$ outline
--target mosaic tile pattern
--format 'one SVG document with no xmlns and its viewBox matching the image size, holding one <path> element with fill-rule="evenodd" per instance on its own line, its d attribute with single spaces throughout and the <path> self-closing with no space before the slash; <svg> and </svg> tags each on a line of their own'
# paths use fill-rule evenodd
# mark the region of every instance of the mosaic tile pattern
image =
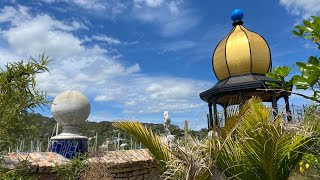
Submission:
<svg viewBox="0 0 320 180">
<path fill-rule="evenodd" d="M 76 156 L 76 154 L 86 153 L 88 150 L 88 146 L 87 139 L 71 139 L 67 140 L 51 140 L 50 145 L 50 151 L 58 153 L 69 159 Z"/>
</svg>

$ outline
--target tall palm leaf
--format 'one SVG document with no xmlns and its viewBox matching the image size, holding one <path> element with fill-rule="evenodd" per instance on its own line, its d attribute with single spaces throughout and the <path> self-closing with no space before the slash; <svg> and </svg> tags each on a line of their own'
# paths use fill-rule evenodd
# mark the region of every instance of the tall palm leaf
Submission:
<svg viewBox="0 0 320 180">
<path fill-rule="evenodd" d="M 270 113 L 271 109 L 264 106 L 259 98 L 252 98 L 247 103 L 249 106 L 248 112 L 241 117 L 241 120 L 235 129 L 236 135 L 236 139 L 232 142 L 238 144 L 242 152 L 245 152 L 245 156 L 241 156 L 243 162 L 248 161 L 242 164 L 251 164 L 252 169 L 248 171 L 245 171 L 244 175 L 250 176 L 254 174 L 261 179 L 268 179 L 272 180 L 281 179 L 287 179 L 293 169 L 302 158 L 303 154 L 307 150 L 306 145 L 310 141 L 309 134 L 305 131 L 299 128 L 290 128 L 284 124 L 282 119 L 279 115 L 272 121 L 270 121 Z M 245 166 L 243 170 L 248 170 Z"/>
<path fill-rule="evenodd" d="M 186 179 L 187 180 L 206 180 L 211 174 L 210 170 L 213 164 L 210 157 L 206 156 L 203 152 L 206 147 L 203 142 L 195 138 L 188 136 L 188 144 L 182 147 L 174 145 L 170 150 L 173 156 L 171 160 L 167 162 L 167 170 L 163 173 L 162 177 L 166 180 Z"/>
<path fill-rule="evenodd" d="M 190 180 L 205 180 L 209 179 L 220 180 L 224 180 L 226 179 L 222 172 L 216 167 L 215 162 L 215 158 L 220 146 L 220 141 L 215 141 L 211 139 L 206 139 L 200 140 L 191 136 L 188 136 L 188 144 L 185 146 L 174 146 L 170 148 L 173 158 L 167 162 L 167 170 L 163 173 L 162 177 L 166 180 L 178 180 L 176 179 L 183 180 L 181 179 Z M 210 154 L 206 153 L 209 152 Z"/>
<path fill-rule="evenodd" d="M 152 130 L 144 126 L 139 122 L 129 121 L 117 121 L 113 123 L 114 128 L 115 127 L 124 130 L 124 131 L 138 139 L 150 152 L 158 161 L 161 168 L 165 168 L 166 166 L 166 162 L 170 160 L 170 153 L 166 145 L 162 143 L 159 136 L 155 134 Z"/>
<path fill-rule="evenodd" d="M 254 166 L 248 161 L 246 157 L 246 153 L 242 148 L 240 143 L 242 143 L 236 138 L 238 138 L 235 132 L 237 126 L 240 122 L 238 120 L 237 124 L 233 125 L 233 129 L 229 130 L 228 134 L 222 139 L 212 139 L 212 143 L 213 142 L 221 141 L 221 145 L 220 145 L 218 150 L 216 150 L 215 155 L 211 153 L 211 157 L 213 157 L 214 158 L 216 162 L 216 166 L 222 171 L 224 175 L 231 179 L 260 179 L 253 172 Z M 214 148 L 216 148 L 217 147 L 213 146 Z M 212 146 L 208 146 L 211 148 Z"/>
</svg>

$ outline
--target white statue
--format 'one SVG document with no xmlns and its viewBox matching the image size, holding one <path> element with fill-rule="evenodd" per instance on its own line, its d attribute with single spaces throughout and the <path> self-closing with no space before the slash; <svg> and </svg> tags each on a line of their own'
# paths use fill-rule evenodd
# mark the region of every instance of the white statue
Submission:
<svg viewBox="0 0 320 180">
<path fill-rule="evenodd" d="M 168 111 L 164 111 L 164 124 L 170 126 L 170 122 L 171 118 L 170 120 L 169 112 Z"/>
<path fill-rule="evenodd" d="M 164 128 L 166 135 L 167 135 L 171 134 L 169 130 L 170 124 L 170 119 L 169 112 L 168 111 L 164 111 Z"/>
</svg>

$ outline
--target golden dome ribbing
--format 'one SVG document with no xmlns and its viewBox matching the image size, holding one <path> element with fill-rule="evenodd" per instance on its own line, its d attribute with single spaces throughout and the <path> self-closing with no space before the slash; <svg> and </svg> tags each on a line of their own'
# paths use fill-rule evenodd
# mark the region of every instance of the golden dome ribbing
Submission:
<svg viewBox="0 0 320 180">
<path fill-rule="evenodd" d="M 264 74 L 270 71 L 271 67 L 271 59 L 270 50 L 268 45 L 264 39 L 260 35 L 245 28 L 242 24 L 235 24 L 233 28 L 229 34 L 218 44 L 213 55 L 212 62 L 213 69 L 219 81 L 234 76 L 245 74 Z"/>
</svg>

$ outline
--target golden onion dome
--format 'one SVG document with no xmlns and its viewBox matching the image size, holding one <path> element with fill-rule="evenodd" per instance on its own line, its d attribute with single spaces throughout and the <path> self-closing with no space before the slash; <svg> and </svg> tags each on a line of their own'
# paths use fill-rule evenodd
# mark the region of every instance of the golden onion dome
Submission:
<svg viewBox="0 0 320 180">
<path fill-rule="evenodd" d="M 267 43 L 262 36 L 245 28 L 242 21 L 243 14 L 241 10 L 235 13 L 231 17 L 234 21 L 233 28 L 227 36 L 220 41 L 215 50 L 213 55 L 212 62 L 213 69 L 215 74 L 219 81 L 223 80 L 230 77 L 246 74 L 265 74 L 270 71 L 271 67 L 271 58 L 270 49 Z"/>
</svg>

